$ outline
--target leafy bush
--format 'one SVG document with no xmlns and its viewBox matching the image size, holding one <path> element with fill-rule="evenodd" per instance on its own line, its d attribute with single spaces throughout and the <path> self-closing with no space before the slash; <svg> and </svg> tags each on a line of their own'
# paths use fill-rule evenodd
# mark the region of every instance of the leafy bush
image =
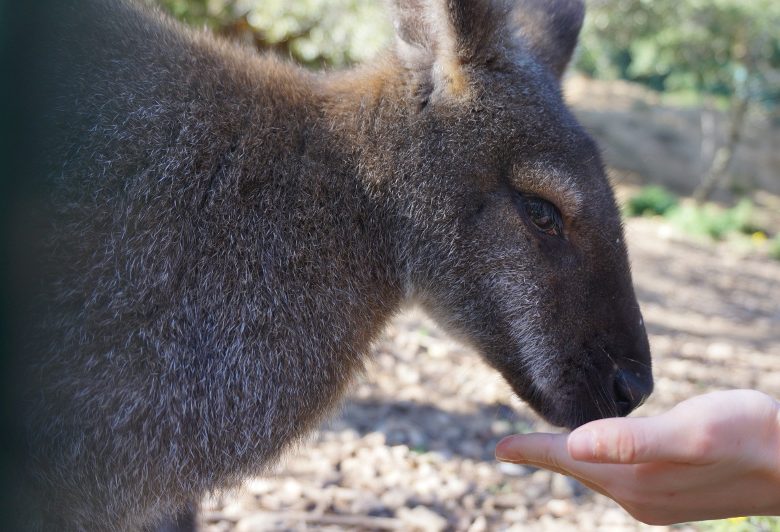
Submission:
<svg viewBox="0 0 780 532">
<path fill-rule="evenodd" d="M 735 207 L 727 209 L 721 208 L 713 204 L 706 204 L 702 206 L 691 204 L 684 205 L 669 211 L 667 217 L 671 222 L 687 232 L 710 237 L 716 240 L 720 240 L 733 233 L 753 234 L 758 229 L 752 221 L 753 215 L 753 205 L 751 200 L 743 199 Z"/>
<path fill-rule="evenodd" d="M 335 66 L 339 67 L 371 58 L 391 41 L 392 29 L 384 4 L 377 0 L 148 0 L 156 2 L 178 18 L 197 26 L 206 25 L 218 32 L 245 42 L 251 42 L 261 49 L 272 49 L 301 63 L 312 67 Z"/>
<path fill-rule="evenodd" d="M 755 244 L 766 245 L 766 232 L 754 223 L 754 204 L 748 199 L 743 199 L 733 208 L 725 208 L 712 204 L 698 205 L 694 203 L 680 204 L 678 200 L 672 193 L 660 186 L 649 186 L 641 189 L 639 193 L 630 198 L 624 208 L 625 214 L 629 216 L 663 216 L 671 223 L 688 233 L 708 237 L 719 241 L 730 235 L 737 234 L 751 235 Z M 769 254 L 780 261 L 780 233 L 769 242 Z"/>
<path fill-rule="evenodd" d="M 777 260 L 780 260 L 780 234 L 778 234 L 772 240 L 769 246 L 769 253 L 771 257 Z"/>
<path fill-rule="evenodd" d="M 630 216 L 664 215 L 672 208 L 677 206 L 678 202 L 677 198 L 671 193 L 661 186 L 647 186 L 629 200 L 625 208 L 626 214 Z"/>
<path fill-rule="evenodd" d="M 696 523 L 696 528 L 703 532 L 780 532 L 780 518 L 774 517 L 738 517 L 734 518 Z"/>
<path fill-rule="evenodd" d="M 654 0 L 591 0 L 588 4 L 588 13 L 576 65 L 581 70 L 597 78 L 621 78 L 642 83 L 661 91 L 691 91 L 729 97 L 740 91 L 748 92 L 751 100 L 770 105 L 780 97 L 780 88 L 775 80 L 780 64 L 780 3 L 775 0 Z"/>
</svg>

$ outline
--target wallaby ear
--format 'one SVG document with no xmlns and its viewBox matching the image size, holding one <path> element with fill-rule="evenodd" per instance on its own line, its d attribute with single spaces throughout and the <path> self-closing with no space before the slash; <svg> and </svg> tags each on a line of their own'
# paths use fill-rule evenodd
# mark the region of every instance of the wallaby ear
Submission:
<svg viewBox="0 0 780 532">
<path fill-rule="evenodd" d="M 585 9 L 583 0 L 516 0 L 512 15 L 515 33 L 530 50 L 560 78 L 563 74 L 570 60 L 577 43 L 577 39 L 584 19 Z"/>
<path fill-rule="evenodd" d="M 509 12 L 504 3 L 487 0 L 393 0 L 398 56 L 406 67 L 427 77 L 430 93 L 442 93 L 452 97 L 462 98 L 468 96 L 469 91 L 468 68 L 489 65 L 501 48 L 504 29 Z"/>
</svg>

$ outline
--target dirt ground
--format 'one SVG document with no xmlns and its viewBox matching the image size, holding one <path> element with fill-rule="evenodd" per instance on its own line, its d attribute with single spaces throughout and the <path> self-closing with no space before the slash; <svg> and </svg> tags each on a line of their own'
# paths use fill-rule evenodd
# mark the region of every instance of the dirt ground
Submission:
<svg viewBox="0 0 780 532">
<path fill-rule="evenodd" d="M 639 524 L 610 500 L 565 477 L 525 467 L 494 462 L 493 447 L 501 437 L 516 432 L 553 430 L 516 399 L 503 381 L 472 352 L 450 340 L 421 313 L 414 310 L 397 317 L 375 348 L 368 373 L 357 383 L 341 414 L 312 437 L 311 443 L 291 453 L 273 476 L 248 482 L 242 491 L 205 500 L 201 517 L 203 531 L 304 530 L 500 530 L 537 531 L 643 530 L 653 528 Z M 628 221 L 627 230 L 636 288 L 648 328 L 654 358 L 655 394 L 635 415 L 659 413 L 687 397 L 714 390 L 748 386 L 780 397 L 780 263 L 762 256 L 737 256 L 730 246 L 698 243 L 656 220 L 638 219 Z"/>
<path fill-rule="evenodd" d="M 356 384 L 341 413 L 312 436 L 310 443 L 291 452 L 273 475 L 249 481 L 241 491 L 209 497 L 203 501 L 199 524 L 204 531 L 320 530 L 597 531 L 667 530 L 641 525 L 610 500 L 565 477 L 532 468 L 498 463 L 492 458 L 496 441 L 514 432 L 553 431 L 512 394 L 507 385 L 472 352 L 451 340 L 420 312 L 412 310 L 398 317 L 374 348 L 367 372 Z M 747 387 L 780 397 L 780 261 L 734 249 L 734 245 L 696 241 L 657 219 L 632 219 L 626 223 L 636 289 L 647 325 L 653 352 L 656 388 L 652 397 L 635 415 L 657 414 L 690 396 L 714 390 Z M 641 142 L 642 154 L 612 143 L 638 129 L 649 106 L 637 103 L 647 96 L 626 92 L 623 100 L 592 90 L 572 95 L 585 122 L 598 133 L 611 166 L 619 168 L 620 191 L 634 181 L 657 181 L 640 172 L 667 173 L 666 178 L 676 190 L 692 189 L 691 170 L 682 163 L 693 164 L 696 141 L 676 132 L 678 155 L 665 156 L 664 146 L 675 146 L 666 134 L 651 134 Z M 778 179 L 777 153 L 777 139 L 759 139 L 754 147 L 766 158 L 754 175 L 756 180 Z M 623 113 L 604 126 L 606 105 L 623 106 Z M 689 117 L 655 111 L 653 116 L 662 121 L 694 121 Z M 701 525 L 681 525 L 675 530 L 697 530 Z"/>
</svg>

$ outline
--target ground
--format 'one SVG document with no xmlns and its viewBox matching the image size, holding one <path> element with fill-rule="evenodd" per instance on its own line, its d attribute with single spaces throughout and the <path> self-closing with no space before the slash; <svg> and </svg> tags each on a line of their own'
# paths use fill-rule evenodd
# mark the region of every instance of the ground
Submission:
<svg viewBox="0 0 780 532">
<path fill-rule="evenodd" d="M 541 421 L 476 354 L 451 340 L 418 310 L 399 315 L 374 348 L 367 373 L 356 383 L 341 413 L 312 436 L 310 442 L 289 453 L 274 475 L 249 481 L 241 491 L 212 496 L 203 501 L 200 522 L 203 531 L 303 530 L 407 530 L 628 531 L 651 529 L 635 521 L 612 501 L 563 476 L 522 466 L 498 463 L 492 458 L 496 441 L 515 432 L 557 430 Z M 758 252 L 693 239 L 657 219 L 631 219 L 626 226 L 636 289 L 646 322 L 653 354 L 656 388 L 652 397 L 635 415 L 657 414 L 690 396 L 719 389 L 754 388 L 780 398 L 780 262 Z M 574 94 L 582 120 L 599 134 L 619 186 L 619 195 L 625 195 L 633 171 L 620 163 L 626 151 L 610 142 L 612 127 L 604 126 L 604 107 L 621 104 L 619 98 Z M 676 144 L 660 133 L 642 141 L 648 168 L 667 160 L 658 144 Z M 668 173 L 679 172 L 671 186 L 684 191 L 696 183 L 678 181 L 686 174 L 672 162 Z M 778 175 L 771 160 L 780 151 L 773 151 L 756 176 Z M 625 110 L 648 114 L 647 106 L 631 103 L 631 98 L 647 98 L 629 94 Z M 619 113 L 615 121 L 639 127 L 642 121 Z M 661 111 L 659 120 L 684 120 Z M 676 530 L 696 530 L 702 525 L 681 525 Z M 778 201 L 770 193 L 766 201 Z"/>
<path fill-rule="evenodd" d="M 514 397 L 503 380 L 474 353 L 451 340 L 420 312 L 410 311 L 397 318 L 374 348 L 367 373 L 357 382 L 342 412 L 313 436 L 310 443 L 290 453 L 274 475 L 250 481 L 242 491 L 206 499 L 201 516 L 202 530 L 471 530 L 645 530 L 610 500 L 564 477 L 541 470 L 495 462 L 492 455 L 496 441 L 513 432 L 553 430 Z M 631 219 L 626 226 L 637 293 L 644 313 L 654 357 L 655 394 L 635 415 L 650 415 L 667 409 L 686 397 L 713 390 L 743 387 L 757 389 L 780 398 L 780 305 L 780 262 L 760 255 L 739 256 L 730 245 L 697 242 L 658 220 Z"/>
</svg>

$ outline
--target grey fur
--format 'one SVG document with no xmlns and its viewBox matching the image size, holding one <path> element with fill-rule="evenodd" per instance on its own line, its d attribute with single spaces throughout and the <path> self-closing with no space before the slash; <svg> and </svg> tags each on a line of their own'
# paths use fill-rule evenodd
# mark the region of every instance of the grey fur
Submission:
<svg viewBox="0 0 780 532">
<path fill-rule="evenodd" d="M 516 25 L 507 28 L 507 8 L 479 0 L 398 0 L 398 46 L 371 63 L 346 72 L 314 73 L 183 27 L 154 10 L 120 0 L 88 0 L 75 7 L 60 7 L 46 71 L 52 76 L 50 130 L 40 140 L 51 170 L 46 193 L 37 318 L 29 335 L 32 371 L 28 431 L 41 527 L 48 529 L 138 529 L 176 511 L 194 497 L 259 473 L 335 408 L 386 321 L 407 303 L 418 302 L 454 334 L 476 348 L 534 408 L 554 423 L 573 427 L 595 417 L 624 413 L 612 387 L 618 368 L 636 374 L 643 397 L 650 390 L 649 351 L 631 283 L 619 215 L 596 148 L 563 104 L 557 80 L 571 53 L 579 25 L 540 38 Z M 566 239 L 541 236 L 518 209 L 516 191 L 545 198 L 560 209 L 566 226 Z M 549 6 L 573 6 L 581 3 L 559 0 Z M 550 35 L 561 42 L 553 55 Z M 537 1 L 515 5 L 520 12 Z"/>
</svg>

